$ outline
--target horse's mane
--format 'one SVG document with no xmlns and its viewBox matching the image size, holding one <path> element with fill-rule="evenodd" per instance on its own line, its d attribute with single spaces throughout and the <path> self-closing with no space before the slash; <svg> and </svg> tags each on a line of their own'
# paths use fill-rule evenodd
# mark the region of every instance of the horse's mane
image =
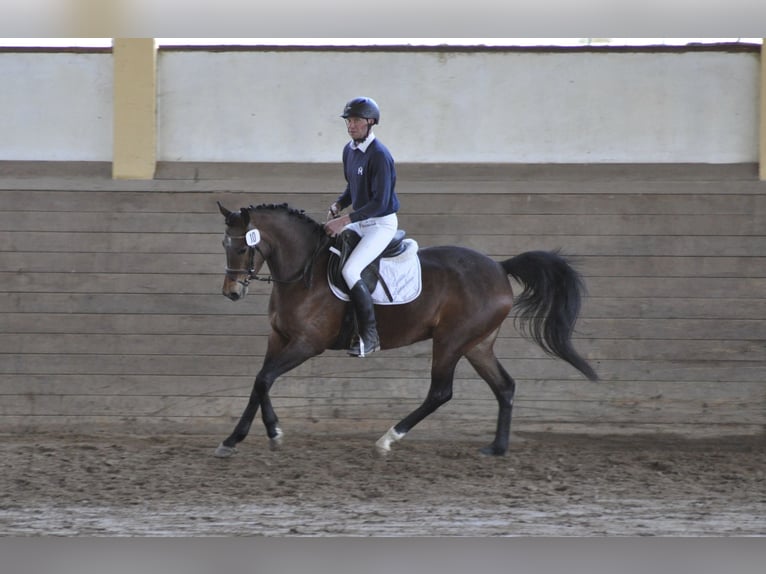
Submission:
<svg viewBox="0 0 766 574">
<path fill-rule="evenodd" d="M 305 211 L 291 207 L 286 203 L 282 203 L 280 204 L 261 204 L 256 206 L 252 205 L 247 209 L 251 211 L 270 210 L 283 212 L 292 217 L 297 218 L 313 226 L 316 231 L 323 231 L 323 225 L 318 222 L 305 213 Z"/>
</svg>

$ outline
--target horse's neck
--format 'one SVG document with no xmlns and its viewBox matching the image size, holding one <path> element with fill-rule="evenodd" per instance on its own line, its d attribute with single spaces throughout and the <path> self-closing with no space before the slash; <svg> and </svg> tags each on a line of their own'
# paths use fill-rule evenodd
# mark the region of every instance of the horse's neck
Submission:
<svg viewBox="0 0 766 574">
<path fill-rule="evenodd" d="M 279 238 L 272 248 L 272 253 L 267 262 L 272 273 L 281 278 L 292 277 L 302 272 L 309 259 L 314 255 L 319 239 L 316 234 L 307 229 L 300 229 L 295 226 L 285 225 L 274 235 Z"/>
</svg>

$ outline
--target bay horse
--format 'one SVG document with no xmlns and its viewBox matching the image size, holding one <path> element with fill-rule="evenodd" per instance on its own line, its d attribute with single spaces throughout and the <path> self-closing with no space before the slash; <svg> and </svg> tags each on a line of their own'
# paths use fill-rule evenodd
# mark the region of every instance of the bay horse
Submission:
<svg viewBox="0 0 766 574">
<path fill-rule="evenodd" d="M 417 424 L 452 397 L 454 373 L 459 360 L 464 356 L 494 392 L 499 408 L 494 441 L 480 452 L 490 455 L 504 455 L 508 449 L 515 382 L 496 358 L 493 347 L 501 326 L 514 305 L 509 275 L 524 287 L 515 301 L 515 309 L 523 332 L 546 352 L 567 362 L 591 380 L 598 380 L 594 370 L 572 345 L 571 338 L 580 309 L 583 284 L 579 274 L 558 252 L 528 251 L 501 262 L 461 246 L 437 246 L 418 250 L 422 272 L 422 292 L 414 301 L 401 305 L 377 305 L 375 309 L 382 350 L 405 346 L 428 338 L 433 340 L 430 389 L 421 405 L 393 426 L 375 444 L 378 453 L 385 454 Z M 321 224 L 288 204 L 250 206 L 233 212 L 218 204 L 226 225 L 223 243 L 226 254 L 226 268 L 222 291 L 229 300 L 240 301 L 246 296 L 249 283 L 266 263 L 273 286 L 269 303 L 270 332 L 263 364 L 255 379 L 249 401 L 233 432 L 216 449 L 215 456 L 226 457 L 234 454 L 236 445 L 247 437 L 258 408 L 273 448 L 278 446 L 283 435 L 268 392 L 278 377 L 332 347 L 339 335 L 347 303 L 337 298 L 328 287 L 327 272 L 331 241 Z"/>
</svg>

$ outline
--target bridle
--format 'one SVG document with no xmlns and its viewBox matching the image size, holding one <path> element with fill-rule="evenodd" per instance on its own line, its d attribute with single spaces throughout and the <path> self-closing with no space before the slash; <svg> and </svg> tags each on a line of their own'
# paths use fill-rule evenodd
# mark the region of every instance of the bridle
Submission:
<svg viewBox="0 0 766 574">
<path fill-rule="evenodd" d="M 258 245 L 248 246 L 248 260 L 246 269 L 234 269 L 226 266 L 225 271 L 225 276 L 230 279 L 235 281 L 244 287 L 248 287 L 252 279 L 259 281 L 270 283 L 293 284 L 304 280 L 308 289 L 311 285 L 311 277 L 314 263 L 318 255 L 328 244 L 332 239 L 323 234 L 312 253 L 307 259 L 301 268 L 293 277 L 286 279 L 279 279 L 270 274 L 266 276 L 262 277 L 254 273 L 254 257 L 256 250 L 266 262 L 267 258 Z M 231 245 L 231 240 L 236 239 L 245 239 L 245 235 L 230 235 L 225 232 L 224 241 L 224 247 L 227 248 Z M 238 279 L 241 275 L 245 275 L 245 279 Z"/>
<path fill-rule="evenodd" d="M 248 261 L 246 269 L 235 269 L 231 268 L 227 265 L 225 268 L 225 276 L 229 279 L 233 280 L 245 287 L 249 286 L 250 280 L 254 278 L 260 280 L 264 280 L 257 277 L 254 273 L 254 260 L 255 248 L 248 246 Z M 234 239 L 245 239 L 245 235 L 230 235 L 225 232 L 224 239 L 224 248 L 228 249 Z M 242 275 L 246 276 L 244 280 L 237 278 Z M 258 249 L 259 253 L 263 256 L 263 253 Z"/>
</svg>

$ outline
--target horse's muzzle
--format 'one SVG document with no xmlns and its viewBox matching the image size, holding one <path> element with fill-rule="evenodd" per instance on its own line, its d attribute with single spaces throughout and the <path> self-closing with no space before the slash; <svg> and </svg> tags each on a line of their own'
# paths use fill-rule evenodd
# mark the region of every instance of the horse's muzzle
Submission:
<svg viewBox="0 0 766 574">
<path fill-rule="evenodd" d="M 231 279 L 227 277 L 224 281 L 222 289 L 222 294 L 229 299 L 233 301 L 237 301 L 244 298 L 247 295 L 248 287 L 247 283 Z"/>
</svg>

